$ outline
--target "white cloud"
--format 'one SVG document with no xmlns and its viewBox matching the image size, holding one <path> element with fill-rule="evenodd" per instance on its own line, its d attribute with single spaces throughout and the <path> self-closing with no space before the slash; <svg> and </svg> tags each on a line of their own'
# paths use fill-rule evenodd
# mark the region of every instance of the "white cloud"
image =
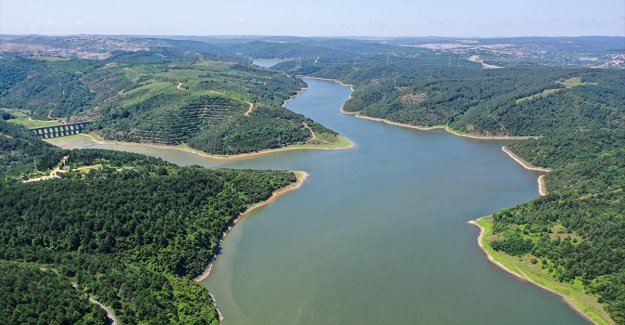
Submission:
<svg viewBox="0 0 625 325">
<path fill-rule="evenodd" d="M 74 23 L 76 26 L 81 26 L 85 23 L 81 20 L 75 20 Z"/>
<path fill-rule="evenodd" d="M 238 21 L 242 22 L 246 22 L 248 20 L 246 18 L 242 17 L 238 19 L 240 20 Z"/>
</svg>

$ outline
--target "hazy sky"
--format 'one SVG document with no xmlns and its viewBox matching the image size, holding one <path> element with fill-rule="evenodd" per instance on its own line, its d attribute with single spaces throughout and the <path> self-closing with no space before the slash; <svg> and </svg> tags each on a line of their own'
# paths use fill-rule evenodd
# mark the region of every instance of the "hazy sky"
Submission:
<svg viewBox="0 0 625 325">
<path fill-rule="evenodd" d="M 136 0 L 0 0 L 0 34 L 143 34 L 166 35 L 290 35 L 313 36 L 539 36 L 625 35 L 625 0 L 392 0 L 373 1 L 369 0 L 264 0 L 178 0 L 172 1 Z"/>
</svg>

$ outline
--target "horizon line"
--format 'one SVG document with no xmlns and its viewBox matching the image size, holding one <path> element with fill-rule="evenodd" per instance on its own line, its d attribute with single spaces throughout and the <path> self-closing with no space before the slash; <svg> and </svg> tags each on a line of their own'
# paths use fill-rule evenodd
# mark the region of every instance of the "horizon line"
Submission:
<svg viewBox="0 0 625 325">
<path fill-rule="evenodd" d="M 542 35 L 508 36 L 439 36 L 435 35 L 419 36 L 384 36 L 362 35 L 302 35 L 268 34 L 138 34 L 126 33 L 122 34 L 90 33 L 69 33 L 65 34 L 29 33 L 0 33 L 0 36 L 37 36 L 58 37 L 81 36 L 99 36 L 122 37 L 134 36 L 149 37 L 202 37 L 225 38 L 242 38 L 265 37 L 306 38 L 366 38 L 389 39 L 414 38 L 469 39 L 490 39 L 513 38 L 590 38 L 594 37 L 613 38 L 625 38 L 623 35 L 577 35 L 573 36 L 569 35 L 550 36 Z"/>
</svg>

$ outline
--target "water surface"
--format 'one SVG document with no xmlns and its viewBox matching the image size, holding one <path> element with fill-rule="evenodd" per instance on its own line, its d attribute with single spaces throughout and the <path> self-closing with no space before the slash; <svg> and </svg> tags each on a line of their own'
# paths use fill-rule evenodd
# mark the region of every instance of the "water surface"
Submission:
<svg viewBox="0 0 625 325">
<path fill-rule="evenodd" d="M 269 68 L 277 64 L 291 60 L 292 59 L 254 59 L 253 62 L 255 65 L 266 68 Z"/>
<path fill-rule="evenodd" d="M 523 169 L 499 149 L 507 142 L 468 139 L 451 135 L 442 131 L 423 132 L 360 119 L 339 113 L 339 108 L 349 95 L 350 89 L 331 82 L 308 79 L 309 89 L 287 104 L 288 108 L 312 118 L 350 138 L 356 145 L 354 149 L 333 151 L 291 151 L 228 162 L 203 158 L 174 150 L 115 145 L 99 145 L 95 147 L 132 151 L 158 156 L 182 165 L 197 164 L 212 168 L 219 167 L 304 170 L 310 173 L 310 179 L 303 187 L 282 197 L 270 205 L 257 211 L 238 224 L 226 238 L 211 275 L 203 284 L 214 294 L 227 325 L 266 324 L 588 324 L 556 296 L 519 280 L 490 264 L 476 244 L 477 230 L 466 221 L 537 198 L 537 174 Z"/>
</svg>

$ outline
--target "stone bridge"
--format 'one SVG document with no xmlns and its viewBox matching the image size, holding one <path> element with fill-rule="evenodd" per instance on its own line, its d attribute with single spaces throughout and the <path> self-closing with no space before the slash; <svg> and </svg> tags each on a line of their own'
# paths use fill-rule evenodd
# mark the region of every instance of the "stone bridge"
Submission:
<svg viewBox="0 0 625 325">
<path fill-rule="evenodd" d="M 29 129 L 33 132 L 38 136 L 43 139 L 54 138 L 72 135 L 79 134 L 83 132 L 90 124 L 89 120 L 84 122 L 78 122 L 52 126 L 33 128 Z"/>
</svg>

